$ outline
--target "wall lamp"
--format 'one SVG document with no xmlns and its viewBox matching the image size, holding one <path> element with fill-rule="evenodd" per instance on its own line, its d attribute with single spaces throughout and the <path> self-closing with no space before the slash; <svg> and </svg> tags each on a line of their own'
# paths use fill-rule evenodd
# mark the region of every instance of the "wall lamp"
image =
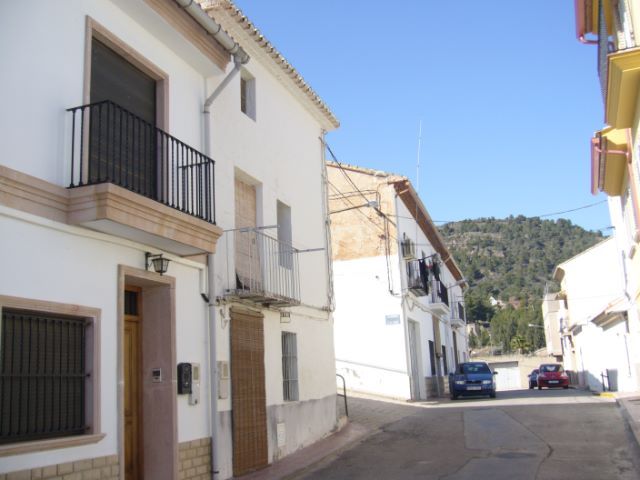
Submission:
<svg viewBox="0 0 640 480">
<path fill-rule="evenodd" d="M 170 260 L 163 257 L 163 254 L 152 254 L 146 251 L 145 256 L 145 269 L 147 272 L 152 264 L 155 272 L 161 275 L 167 272 L 168 266 Z"/>
</svg>

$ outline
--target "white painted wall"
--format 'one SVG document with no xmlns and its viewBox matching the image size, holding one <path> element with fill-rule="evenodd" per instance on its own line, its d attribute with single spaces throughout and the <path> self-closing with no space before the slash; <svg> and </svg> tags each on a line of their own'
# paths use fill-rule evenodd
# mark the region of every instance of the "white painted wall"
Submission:
<svg viewBox="0 0 640 480">
<path fill-rule="evenodd" d="M 180 36 L 173 35 L 171 40 L 181 44 L 171 49 L 161 40 L 168 26 L 153 10 L 140 1 L 131 2 L 130 12 L 126 13 L 109 0 L 71 0 L 63 2 L 38 2 L 37 6 L 23 2 L 3 2 L 0 8 L 0 57 L 5 65 L 10 65 L 0 78 L 0 91 L 12 93 L 3 97 L 4 102 L 0 117 L 0 126 L 3 130 L 0 146 L 5 154 L 1 162 L 6 166 L 62 186 L 69 184 L 70 170 L 69 146 L 70 142 L 70 115 L 65 109 L 83 105 L 85 30 L 86 17 L 89 16 L 169 75 L 169 121 L 168 132 L 202 152 L 202 105 L 204 101 L 204 78 L 200 71 L 204 58 Z M 212 62 L 208 62 L 209 74 L 219 79 L 222 73 Z M 191 55 L 177 55 L 176 50 L 190 51 Z M 144 20 L 152 30 L 148 30 L 138 22 Z"/>
<path fill-rule="evenodd" d="M 451 370 L 454 364 L 453 342 L 450 317 L 439 319 L 428 312 L 429 297 L 417 297 L 406 289 L 406 262 L 396 254 L 389 257 L 391 281 L 388 280 L 387 261 L 385 257 L 373 257 L 344 261 L 336 261 L 333 265 L 336 296 L 335 329 L 336 368 L 338 373 L 344 375 L 349 389 L 399 398 L 411 398 L 409 338 L 409 321 L 417 324 L 417 343 L 419 390 L 414 396 L 423 399 L 427 397 L 425 378 L 431 376 L 431 364 L 429 356 L 429 340 L 434 340 L 434 321 L 439 329 L 442 344 L 446 346 L 447 364 Z M 398 237 L 405 233 L 416 243 L 416 257 L 429 256 L 435 253 L 427 238 L 412 219 L 412 215 L 400 200 L 395 200 Z M 461 362 L 467 357 L 467 339 L 465 330 L 458 330 L 458 354 Z M 446 285 L 454 285 L 455 279 L 443 264 L 441 278 Z M 398 315 L 400 324 L 387 325 L 384 317 L 388 315 Z M 451 290 L 452 297 L 463 296 L 460 288 L 456 287 Z"/>
<path fill-rule="evenodd" d="M 593 390 L 602 390 L 601 374 L 609 370 L 617 372 L 617 380 L 613 381 L 619 391 L 632 391 L 638 388 L 637 374 L 634 360 L 633 329 L 633 318 L 630 318 L 628 332 L 626 321 L 610 327 L 600 328 L 590 321 L 604 310 L 612 302 L 624 298 L 625 287 L 621 253 L 615 237 L 611 237 L 560 265 L 566 271 L 561 286 L 566 291 L 570 325 L 582 325 L 581 330 L 573 335 L 576 363 L 575 367 L 581 374 L 581 382 L 587 385 Z M 573 367 L 569 362 L 565 362 L 565 368 Z"/>
<path fill-rule="evenodd" d="M 405 323 L 399 298 L 390 293 L 387 278 L 387 263 L 385 257 L 373 257 L 353 260 L 334 262 L 334 283 L 336 295 L 336 309 L 334 313 L 336 371 L 345 377 L 348 389 L 404 398 L 410 397 L 405 340 Z M 399 274 L 396 262 L 391 261 L 391 272 L 395 285 L 399 285 Z M 386 316 L 399 316 L 399 324 L 387 324 Z"/>
<path fill-rule="evenodd" d="M 454 361 L 452 329 L 449 315 L 438 317 L 424 311 L 430 301 L 428 296 L 417 298 L 411 293 L 406 292 L 405 306 L 411 311 L 411 315 L 420 320 L 422 339 L 422 360 L 426 377 L 431 376 L 431 372 L 429 356 L 428 340 L 434 340 L 432 322 L 438 322 L 442 344 L 446 346 L 447 365 L 450 370 L 454 368 Z M 398 236 L 402 238 L 404 232 L 416 245 L 416 256 L 420 259 L 423 255 L 427 257 L 437 253 L 428 239 L 413 219 L 413 214 L 401 200 L 397 199 L 396 204 L 397 214 Z M 456 280 L 446 265 L 442 262 L 440 275 L 442 283 L 449 287 L 449 300 L 451 308 L 455 305 L 455 301 L 464 299 L 461 287 L 456 285 Z M 462 328 L 456 330 L 457 336 L 458 357 L 462 363 L 468 356 L 468 345 L 466 329 Z M 406 268 L 402 261 L 403 277 L 403 286 L 406 285 Z"/>
<path fill-rule="evenodd" d="M 83 104 L 85 17 L 89 16 L 169 75 L 168 132 L 193 147 L 204 152 L 202 107 L 206 97 L 223 80 L 224 74 L 141 0 L 70 0 L 63 2 L 13 2 L 0 4 L 0 57 L 6 67 L 0 77 L 0 90 L 6 93 L 0 116 L 2 165 L 66 187 L 70 174 L 70 118 L 65 109 Z M 240 112 L 239 76 L 234 79 L 212 106 L 212 156 L 216 162 L 216 222 L 224 229 L 234 228 L 234 175 L 239 169 L 259 182 L 259 222 L 264 225 L 276 224 L 278 199 L 291 207 L 293 245 L 301 249 L 326 247 L 321 178 L 324 167 L 320 142 L 321 128 L 305 108 L 254 57 L 246 67 L 256 81 L 256 121 Z M 103 423 L 107 438 L 97 445 L 3 459 L 0 472 L 116 453 L 115 301 L 117 264 L 143 267 L 144 246 L 121 246 L 121 242 L 80 229 L 46 223 L 40 226 L 3 216 L 2 253 L 3 271 L 16 271 L 17 277 L 0 276 L 0 293 L 103 308 Z M 298 334 L 299 367 L 301 403 L 335 396 L 335 370 L 332 323 L 329 313 L 327 251 L 300 254 L 300 280 L 303 306 L 292 309 L 291 324 L 281 325 L 277 314 L 266 312 L 265 337 L 268 405 L 282 405 L 280 331 L 292 327 Z M 178 278 L 176 289 L 178 361 L 199 361 L 202 368 L 202 400 L 199 406 L 188 406 L 186 396 L 178 398 L 179 442 L 209 436 L 207 314 L 200 295 L 200 267 L 173 262 L 170 273 Z M 219 296 L 231 285 L 227 272 L 232 270 L 224 236 L 220 239 L 216 262 L 216 279 Z M 328 433 L 335 424 L 335 415 L 309 419 L 310 429 L 291 449 L 307 444 Z M 219 360 L 229 360 L 228 310 L 223 306 L 216 322 Z M 230 476 L 230 429 L 223 429 L 223 478 Z M 83 278 L 82 285 L 52 280 L 62 271 L 67 278 Z M 220 408 L 225 416 L 230 409 L 230 400 L 220 400 Z"/>
<path fill-rule="evenodd" d="M 561 282 L 562 288 L 567 294 L 567 305 L 570 312 L 570 325 L 578 324 L 579 325 L 589 321 L 602 311 L 611 301 L 623 295 L 624 289 L 622 280 L 623 276 L 614 238 L 610 237 L 560 265 L 565 273 Z"/>
<path fill-rule="evenodd" d="M 0 291 L 3 295 L 86 306 L 101 309 L 100 330 L 101 346 L 100 373 L 101 430 L 106 436 L 102 441 L 93 445 L 6 457 L 0 463 L 0 473 L 114 454 L 118 452 L 117 409 L 118 402 L 117 377 L 117 280 L 118 264 L 143 269 L 145 246 L 75 227 L 66 226 L 0 206 L 0 260 L 4 274 L 0 276 Z M 208 436 L 209 370 L 206 349 L 207 332 L 206 328 L 207 316 L 205 305 L 199 295 L 202 265 L 170 256 L 172 260 L 167 274 L 176 278 L 177 362 L 199 362 L 202 369 L 202 403 L 197 406 L 188 406 L 186 396 L 178 396 L 178 435 L 181 442 Z"/>
</svg>

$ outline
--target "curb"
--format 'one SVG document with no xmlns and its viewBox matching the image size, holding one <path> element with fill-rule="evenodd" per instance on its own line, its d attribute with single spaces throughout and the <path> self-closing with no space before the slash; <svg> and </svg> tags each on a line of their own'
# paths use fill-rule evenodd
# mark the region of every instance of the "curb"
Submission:
<svg viewBox="0 0 640 480">
<path fill-rule="evenodd" d="M 627 399 L 620 398 L 616 398 L 616 402 L 621 411 L 623 417 L 627 423 L 635 440 L 637 448 L 640 448 L 640 423 L 631 415 L 627 406 Z"/>
</svg>

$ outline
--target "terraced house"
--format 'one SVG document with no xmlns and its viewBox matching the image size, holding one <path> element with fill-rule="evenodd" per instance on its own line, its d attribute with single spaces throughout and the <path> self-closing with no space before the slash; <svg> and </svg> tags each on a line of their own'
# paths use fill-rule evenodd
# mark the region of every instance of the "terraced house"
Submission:
<svg viewBox="0 0 640 480">
<path fill-rule="evenodd" d="M 17 478 L 222 479 L 256 470 L 326 435 L 336 426 L 335 383 L 322 136 L 339 125 L 335 116 L 296 71 L 230 1 L 194 2 L 187 0 L 90 0 L 55 2 L 2 2 L 0 24 L 2 154 L 0 169 L 0 477 Z"/>
<path fill-rule="evenodd" d="M 599 327 L 604 335 L 617 335 L 619 341 L 618 350 L 626 352 L 625 368 L 620 368 L 620 384 L 626 385 L 625 389 L 637 390 L 640 386 L 640 251 L 640 135 L 640 4 L 635 0 L 575 0 L 577 38 L 583 43 L 592 45 L 597 66 L 605 115 L 602 128 L 596 132 L 591 140 L 591 189 L 593 193 L 603 192 L 607 195 L 619 260 L 621 264 L 621 287 L 616 298 L 602 308 L 593 321 Z"/>
<path fill-rule="evenodd" d="M 469 359 L 463 291 L 467 283 L 418 194 L 406 177 L 369 169 L 330 162 L 327 166 L 328 174 L 336 305 L 335 318 L 336 372 L 345 378 L 348 387 L 353 390 L 396 398 L 418 400 L 445 395 L 448 391 L 447 375 L 460 363 Z"/>
</svg>

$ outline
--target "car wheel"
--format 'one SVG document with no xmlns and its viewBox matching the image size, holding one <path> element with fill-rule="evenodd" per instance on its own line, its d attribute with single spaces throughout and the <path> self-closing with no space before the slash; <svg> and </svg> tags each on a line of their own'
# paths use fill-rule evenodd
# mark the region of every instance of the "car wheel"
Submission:
<svg viewBox="0 0 640 480">
<path fill-rule="evenodd" d="M 538 390 L 541 390 L 542 388 L 542 386 L 538 385 Z"/>
<path fill-rule="evenodd" d="M 533 389 L 534 388 L 533 384 L 530 383 L 529 385 L 529 389 Z"/>
<path fill-rule="evenodd" d="M 496 398 L 496 392 L 494 391 L 492 391 L 489 396 L 491 397 L 489 398 Z"/>
<path fill-rule="evenodd" d="M 458 394 L 452 393 L 450 395 L 450 399 L 453 400 L 457 400 L 458 396 Z"/>
<path fill-rule="evenodd" d="M 567 386 L 563 386 L 564 389 L 568 389 L 569 388 L 568 384 Z"/>
</svg>

